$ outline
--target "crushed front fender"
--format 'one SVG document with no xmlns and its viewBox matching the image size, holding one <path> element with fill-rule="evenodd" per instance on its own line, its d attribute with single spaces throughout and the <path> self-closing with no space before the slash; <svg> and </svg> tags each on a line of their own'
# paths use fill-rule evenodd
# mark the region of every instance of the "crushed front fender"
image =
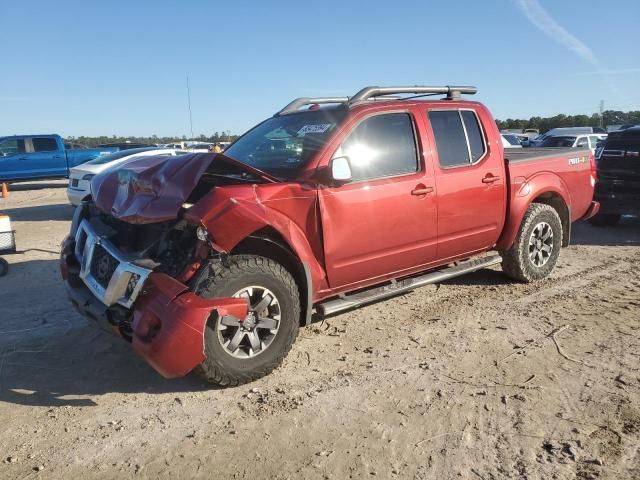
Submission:
<svg viewBox="0 0 640 480">
<path fill-rule="evenodd" d="M 231 315 L 243 320 L 249 311 L 246 300 L 235 298 L 225 298 L 205 299 L 189 291 L 185 285 L 169 276 L 161 273 L 152 273 L 145 284 L 144 293 L 137 301 L 134 308 L 133 333 L 132 342 L 134 350 L 165 378 L 173 378 L 184 376 L 205 360 L 206 356 L 205 352 L 204 335 L 207 321 L 214 312 L 219 316 Z"/>
</svg>

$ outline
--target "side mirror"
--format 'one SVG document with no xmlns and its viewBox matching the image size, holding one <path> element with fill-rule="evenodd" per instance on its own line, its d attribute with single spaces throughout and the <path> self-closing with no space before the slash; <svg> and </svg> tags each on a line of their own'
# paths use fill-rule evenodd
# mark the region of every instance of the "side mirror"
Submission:
<svg viewBox="0 0 640 480">
<path fill-rule="evenodd" d="M 348 156 L 342 156 L 331 159 L 331 176 L 333 181 L 339 184 L 349 182 L 352 178 L 352 174 Z"/>
</svg>

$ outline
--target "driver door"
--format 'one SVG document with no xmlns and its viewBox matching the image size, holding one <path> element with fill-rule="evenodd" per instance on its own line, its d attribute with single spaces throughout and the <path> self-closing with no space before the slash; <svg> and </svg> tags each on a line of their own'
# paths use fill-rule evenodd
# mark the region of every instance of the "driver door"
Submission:
<svg viewBox="0 0 640 480">
<path fill-rule="evenodd" d="M 0 180 L 10 180 L 14 178 L 23 178 L 24 174 L 24 161 L 26 158 L 26 151 L 24 139 L 12 138 L 8 138 L 0 141 Z"/>
<path fill-rule="evenodd" d="M 351 180 L 344 184 L 320 189 L 319 194 L 326 268 L 330 287 L 337 288 L 392 277 L 435 260 L 437 236 L 436 225 L 435 185 L 433 172 L 426 169 L 419 153 L 414 117 L 408 112 L 375 114 L 361 120 L 342 142 L 332 157 L 347 156 L 351 173 Z"/>
</svg>

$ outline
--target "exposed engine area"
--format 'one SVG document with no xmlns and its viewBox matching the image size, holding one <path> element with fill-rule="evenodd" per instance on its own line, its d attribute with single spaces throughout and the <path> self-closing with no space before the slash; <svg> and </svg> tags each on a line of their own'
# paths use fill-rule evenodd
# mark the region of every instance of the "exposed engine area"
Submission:
<svg viewBox="0 0 640 480">
<path fill-rule="evenodd" d="M 189 263 L 194 258 L 197 246 L 196 228 L 181 220 L 139 225 L 127 223 L 105 214 L 100 214 L 90 218 L 90 223 L 95 231 L 118 247 L 122 253 L 131 257 L 131 261 L 139 265 L 174 277 L 183 272 Z"/>
</svg>

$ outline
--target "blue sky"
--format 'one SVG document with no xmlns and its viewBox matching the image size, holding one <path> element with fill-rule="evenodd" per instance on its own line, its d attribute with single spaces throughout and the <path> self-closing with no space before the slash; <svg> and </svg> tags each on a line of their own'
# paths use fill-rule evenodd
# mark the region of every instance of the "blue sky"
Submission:
<svg viewBox="0 0 640 480">
<path fill-rule="evenodd" d="M 190 77 L 194 132 L 208 134 L 225 129 L 239 134 L 298 96 L 351 95 L 365 85 L 470 84 L 480 87 L 477 99 L 486 103 L 498 119 L 595 112 L 602 98 L 606 109 L 640 110 L 640 54 L 637 47 L 640 4 L 637 0 L 581 1 L 576 0 L 406 1 L 241 1 L 226 2 L 200 1 L 34 1 L 0 0 L 0 43 L 3 47 L 0 75 L 0 135 L 54 131 L 63 135 L 190 135 L 186 95 L 186 75 Z"/>
</svg>

